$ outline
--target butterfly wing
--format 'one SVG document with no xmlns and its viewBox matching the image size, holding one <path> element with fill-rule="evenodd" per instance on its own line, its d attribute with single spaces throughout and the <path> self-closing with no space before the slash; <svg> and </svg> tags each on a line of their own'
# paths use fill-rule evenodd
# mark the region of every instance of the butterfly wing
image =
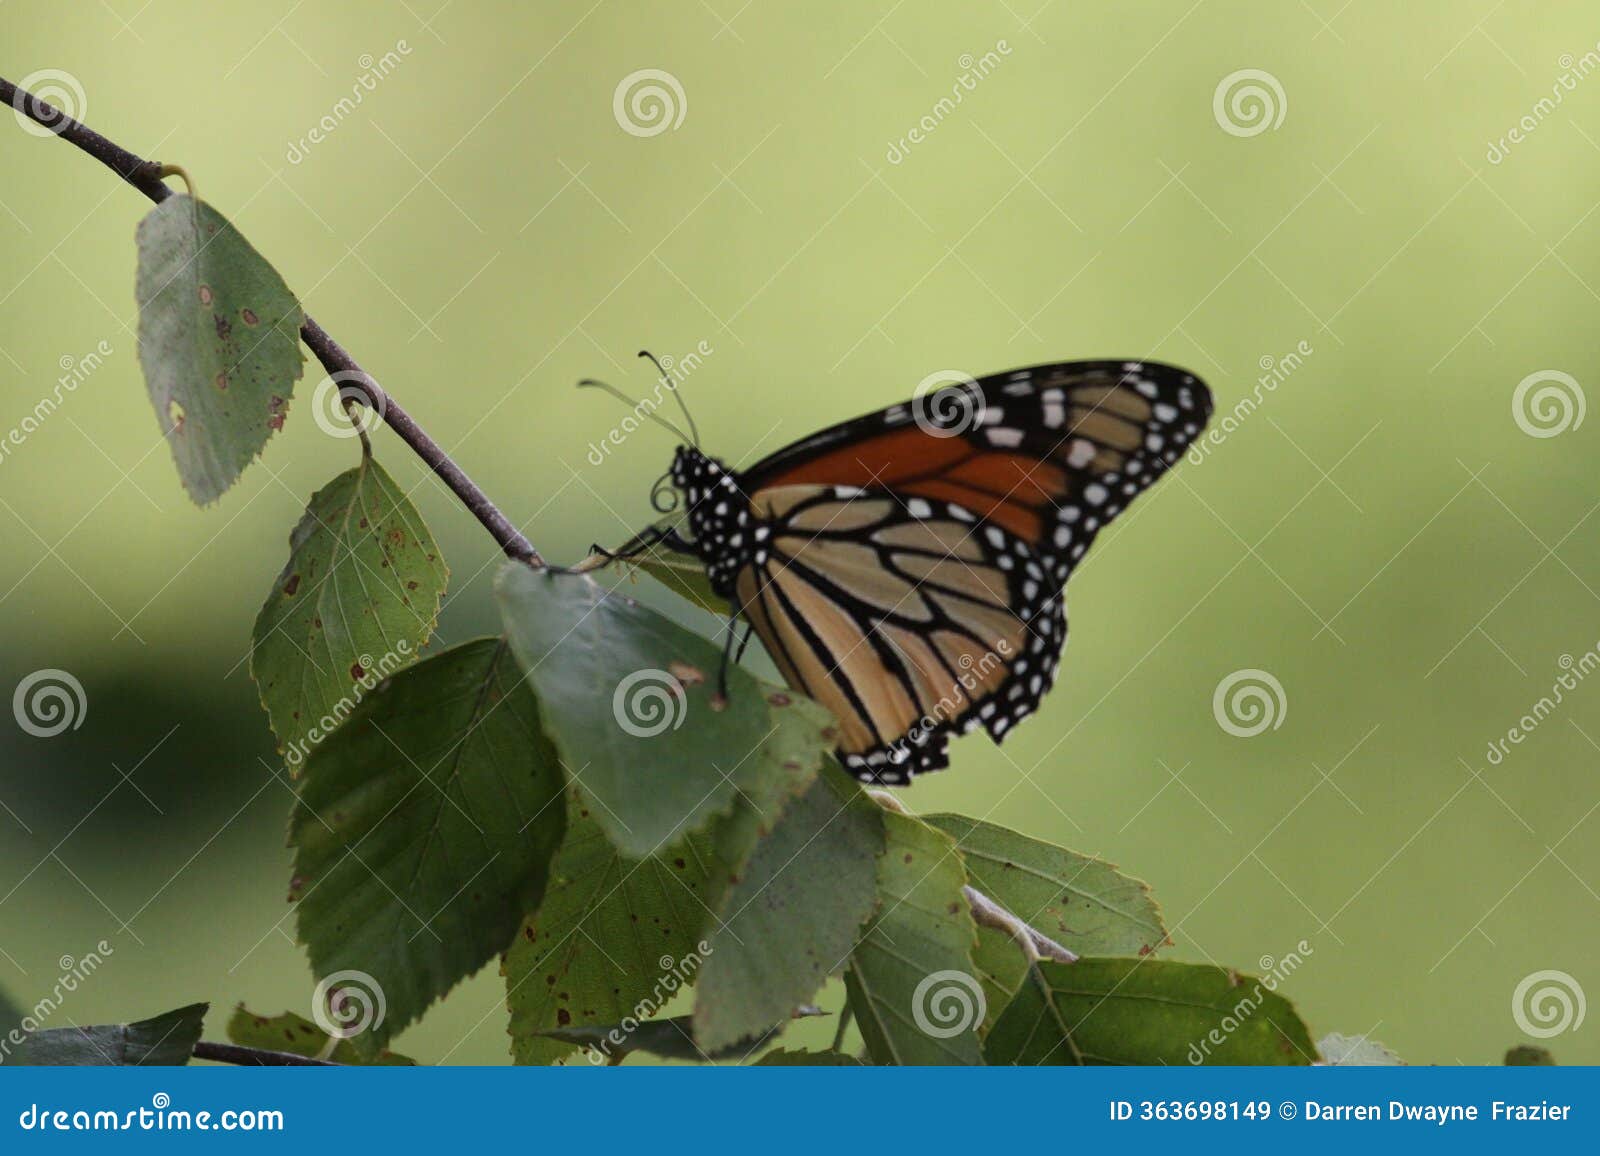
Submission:
<svg viewBox="0 0 1600 1156">
<path fill-rule="evenodd" d="M 1053 681 L 1067 632 L 1062 586 L 1096 534 L 1171 465 L 1203 428 L 1212 408 L 1207 387 L 1183 369 L 1154 363 L 1094 361 L 1032 367 L 967 382 L 829 429 L 775 454 L 741 475 L 740 485 L 770 537 L 766 550 L 737 576 L 738 604 L 790 682 L 827 706 L 841 721 L 845 765 L 863 779 L 894 783 L 946 765 L 949 735 L 982 725 L 996 741 L 1034 709 Z"/>
</svg>

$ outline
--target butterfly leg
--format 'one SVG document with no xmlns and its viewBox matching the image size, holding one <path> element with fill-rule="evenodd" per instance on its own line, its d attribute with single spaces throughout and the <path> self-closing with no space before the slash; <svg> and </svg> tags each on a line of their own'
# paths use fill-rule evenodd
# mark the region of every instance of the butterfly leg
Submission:
<svg viewBox="0 0 1600 1156">
<path fill-rule="evenodd" d="M 615 550 L 611 550 L 596 543 L 591 546 L 591 554 L 601 557 L 609 561 L 627 560 L 646 552 L 658 544 L 680 553 L 694 553 L 693 546 L 671 527 L 650 526 L 637 534 Z"/>
<path fill-rule="evenodd" d="M 725 628 L 726 637 L 724 644 L 718 679 L 718 695 L 724 699 L 728 698 L 727 681 L 728 671 L 731 663 L 736 663 L 741 659 L 750 638 L 752 628 L 746 624 L 745 634 L 735 653 L 734 643 L 739 623 L 738 612 L 731 613 Z"/>
</svg>

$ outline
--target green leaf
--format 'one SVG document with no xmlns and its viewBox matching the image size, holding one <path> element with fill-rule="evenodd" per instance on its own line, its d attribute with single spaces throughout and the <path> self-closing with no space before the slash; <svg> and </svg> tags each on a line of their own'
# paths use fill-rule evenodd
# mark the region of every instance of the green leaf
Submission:
<svg viewBox="0 0 1600 1156">
<path fill-rule="evenodd" d="M 295 382 L 302 374 L 304 358 L 298 343 L 303 311 L 277 271 L 210 205 L 176 194 L 158 205 L 139 223 L 138 236 L 139 358 L 161 429 L 170 444 L 184 488 L 198 505 L 209 504 L 228 489 L 283 424 Z"/>
<path fill-rule="evenodd" d="M 376 461 L 367 456 L 316 494 L 290 537 L 290 556 L 259 613 L 254 629 L 251 671 L 288 764 L 298 769 L 309 751 L 338 726 L 378 681 L 411 663 L 433 632 L 448 573 L 437 546 L 417 509 Z"/>
<path fill-rule="evenodd" d="M 209 1005 L 198 1003 L 150 1019 L 124 1024 L 39 1030 L 29 1035 L 17 1053 L 14 1062 L 29 1065 L 52 1066 L 170 1066 L 187 1064 L 203 1029 L 203 1021 Z"/>
<path fill-rule="evenodd" d="M 650 575 L 680 597 L 719 616 L 727 617 L 730 611 L 729 601 L 715 592 L 703 568 L 695 561 L 684 558 L 663 556 L 636 559 L 632 564 Z"/>
<path fill-rule="evenodd" d="M 237 1006 L 227 1025 L 227 1038 L 238 1045 L 353 1065 L 374 1064 L 388 1066 L 415 1065 L 416 1061 L 385 1049 L 371 1058 L 341 1037 L 329 1048 L 331 1037 L 312 1021 L 289 1011 L 272 1018 L 250 1013 L 242 1004 Z"/>
<path fill-rule="evenodd" d="M 1221 967 L 1145 959 L 1083 958 L 1073 965 L 1048 961 L 1035 964 L 986 1037 L 985 1054 L 989 1064 L 1126 1064 L 1307 1065 L 1317 1058 L 1308 1030 L 1288 1000 L 1267 989 L 1266 982 Z"/>
<path fill-rule="evenodd" d="M 517 1063 L 549 1064 L 572 1052 L 572 1046 L 549 1034 L 578 1020 L 590 1024 L 650 1019 L 677 993 L 693 983 L 710 947 L 703 939 L 715 909 L 761 837 L 791 801 L 814 781 L 822 763 L 810 745 L 817 718 L 810 711 L 775 711 L 776 722 L 729 817 L 718 820 L 712 832 L 688 836 L 669 849 L 642 860 L 623 859 L 576 788 L 569 791 L 567 835 L 552 867 L 551 884 L 541 908 L 526 919 L 504 960 L 513 1057 Z"/>
<path fill-rule="evenodd" d="M 1318 1051 L 1323 1062 L 1330 1066 L 1405 1066 L 1405 1061 L 1381 1043 L 1362 1037 L 1353 1037 L 1331 1032 L 1318 1043 Z"/>
<path fill-rule="evenodd" d="M 849 999 L 872 1060 L 881 1065 L 971 1065 L 983 1062 L 976 1030 L 984 1019 L 983 994 L 972 959 L 977 929 L 962 890 L 968 878 L 953 838 L 915 818 L 887 810 L 883 814 L 887 845 L 876 870 L 880 909 L 867 933 L 854 949 L 846 975 Z"/>
<path fill-rule="evenodd" d="M 704 1051 L 694 1042 L 691 1016 L 680 1016 L 637 1023 L 631 1021 L 602 1025 L 583 1025 L 554 1029 L 543 1034 L 572 1045 L 588 1049 L 591 1062 L 616 1064 L 633 1052 L 643 1052 L 660 1058 L 696 1062 L 713 1062 L 728 1059 L 742 1059 L 765 1045 L 787 1026 L 787 1021 L 771 1026 L 763 1032 L 710 1053 Z"/>
<path fill-rule="evenodd" d="M 1556 1066 L 1556 1062 L 1548 1049 L 1526 1044 L 1514 1046 L 1506 1052 L 1504 1062 L 1506 1066 Z"/>
<path fill-rule="evenodd" d="M 854 1057 L 834 1051 L 811 1052 L 802 1050 L 788 1050 L 781 1048 L 769 1052 L 754 1062 L 754 1066 L 862 1066 L 862 1062 Z"/>
<path fill-rule="evenodd" d="M 496 590 L 512 647 L 536 691 L 547 730 L 572 778 L 610 839 L 628 858 L 643 858 L 732 812 L 737 795 L 771 774 L 764 745 L 786 715 L 801 714 L 809 727 L 796 735 L 784 758 L 814 766 L 837 742 L 828 716 L 818 707 L 786 690 L 767 686 L 736 665 L 728 670 L 728 702 L 716 699 L 720 648 L 621 594 L 609 593 L 589 578 L 540 572 L 510 561 L 497 577 Z"/>
<path fill-rule="evenodd" d="M 291 824 L 291 844 L 298 848 L 290 898 L 298 901 L 299 934 L 328 995 L 347 989 L 369 1027 L 354 1043 L 371 1054 L 455 985 L 506 947 L 525 913 L 538 905 L 563 828 L 562 779 L 554 754 L 539 728 L 537 707 L 502 639 L 482 639 L 459 646 L 411 666 L 378 686 L 347 721 L 310 757 Z"/>
<path fill-rule="evenodd" d="M 719 883 L 713 883 L 715 860 L 705 836 L 695 836 L 655 857 L 634 861 L 622 859 L 575 789 L 570 794 L 566 836 L 551 867 L 551 879 L 543 903 L 524 922 L 506 954 L 502 970 L 506 979 L 513 1059 L 520 1064 L 550 1064 L 573 1052 L 576 1043 L 554 1033 L 575 1023 L 616 1023 L 630 1017 L 646 1020 L 695 979 L 709 948 L 700 941 Z"/>
<path fill-rule="evenodd" d="M 876 860 L 885 847 L 881 811 L 831 762 L 758 843 L 718 906 L 716 928 L 708 937 L 710 949 L 698 983 L 694 1015 L 696 1040 L 709 1052 L 760 1032 L 807 1001 L 845 961 L 876 904 Z"/>
<path fill-rule="evenodd" d="M 1024 836 L 1004 827 L 952 814 L 925 815 L 925 821 L 955 837 L 973 886 L 1021 919 L 1080 956 L 1143 955 L 1170 942 L 1159 906 L 1143 881 L 1121 874 L 1113 864 Z M 980 926 L 975 960 L 985 991 L 988 1013 L 986 1031 L 1015 993 L 1028 965 L 1017 945 L 1002 931 Z"/>
</svg>

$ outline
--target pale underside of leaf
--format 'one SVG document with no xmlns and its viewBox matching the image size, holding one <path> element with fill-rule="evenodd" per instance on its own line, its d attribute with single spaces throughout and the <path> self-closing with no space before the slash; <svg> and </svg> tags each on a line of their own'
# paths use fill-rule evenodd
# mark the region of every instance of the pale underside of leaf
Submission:
<svg viewBox="0 0 1600 1156">
<path fill-rule="evenodd" d="M 187 1064 L 202 1032 L 208 1005 L 200 1002 L 150 1019 L 124 1024 L 46 1029 L 29 1034 L 15 1055 L 15 1062 L 27 1065 L 58 1066 L 167 1066 Z"/>
<path fill-rule="evenodd" d="M 569 775 L 612 842 L 629 858 L 645 858 L 733 813 L 739 795 L 758 796 L 760 782 L 770 775 L 768 744 L 794 714 L 804 717 L 810 729 L 790 742 L 785 759 L 814 768 L 836 742 L 831 720 L 819 707 L 785 689 L 766 685 L 737 665 L 729 668 L 727 701 L 716 694 L 721 652 L 715 645 L 617 592 L 609 592 L 587 577 L 543 574 L 515 562 L 503 566 L 495 587 L 510 642 L 539 699 L 542 716 Z"/>
<path fill-rule="evenodd" d="M 809 1000 L 828 977 L 844 965 L 876 905 L 876 865 L 885 843 L 880 811 L 832 762 L 759 841 L 722 899 L 715 928 L 707 938 L 712 949 L 698 984 L 694 1016 L 697 1041 L 710 1052 L 763 1030 Z"/>
<path fill-rule="evenodd" d="M 139 355 L 148 391 L 186 490 L 197 504 L 206 505 L 226 492 L 284 422 L 291 396 L 305 364 L 298 333 L 303 321 L 300 305 L 275 269 L 212 206 L 181 195 L 167 198 L 141 221 L 138 230 Z"/>
</svg>

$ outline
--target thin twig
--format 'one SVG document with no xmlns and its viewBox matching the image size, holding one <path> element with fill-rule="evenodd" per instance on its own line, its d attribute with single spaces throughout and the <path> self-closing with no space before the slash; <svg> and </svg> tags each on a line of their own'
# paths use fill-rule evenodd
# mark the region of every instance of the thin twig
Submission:
<svg viewBox="0 0 1600 1156">
<path fill-rule="evenodd" d="M 434 440 L 406 412 L 308 313 L 304 317 L 300 335 L 329 374 L 361 391 L 372 409 L 440 478 L 496 540 L 508 556 L 542 568 L 544 561 L 528 540 Z M 155 203 L 161 203 L 173 192 L 162 180 L 163 165 L 139 157 L 0 76 L 0 100 L 99 161 Z"/>
<path fill-rule="evenodd" d="M 195 1044 L 192 1055 L 196 1058 L 211 1060 L 217 1062 L 248 1066 L 344 1066 L 327 1061 L 310 1058 L 295 1054 L 214 1042 L 200 1041 Z"/>
<path fill-rule="evenodd" d="M 330 375 L 343 375 L 340 380 L 362 391 L 371 407 L 448 486 L 510 556 L 541 568 L 546 564 L 530 542 L 382 387 L 307 313 L 300 335 Z M 162 180 L 163 165 L 137 156 L 0 76 L 0 99 L 107 166 L 121 178 L 159 205 L 173 192 Z M 976 922 L 1012 933 L 1037 957 L 1075 963 L 1075 954 L 1025 923 L 996 902 L 969 886 L 964 890 Z M 898 801 L 882 792 L 869 792 L 888 808 L 906 813 Z M 201 1055 L 200 1048 L 229 1050 L 231 1045 L 200 1044 L 194 1054 Z M 319 1063 L 293 1056 L 294 1063 Z"/>
<path fill-rule="evenodd" d="M 1046 959 L 1066 963 L 1077 963 L 1078 956 L 1043 933 L 1024 922 L 1005 908 L 971 886 L 964 886 L 963 891 L 978 924 L 1002 931 L 1011 936 L 1031 962 Z"/>
</svg>

